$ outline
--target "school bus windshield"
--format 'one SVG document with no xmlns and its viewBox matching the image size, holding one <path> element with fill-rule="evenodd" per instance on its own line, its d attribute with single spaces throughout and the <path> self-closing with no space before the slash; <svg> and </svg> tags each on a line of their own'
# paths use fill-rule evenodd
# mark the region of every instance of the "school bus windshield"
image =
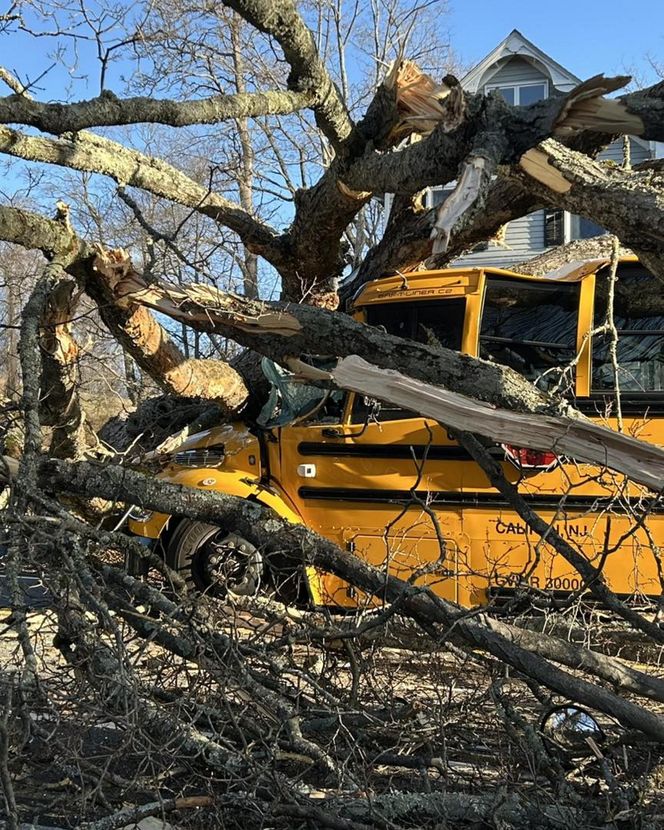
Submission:
<svg viewBox="0 0 664 830">
<path fill-rule="evenodd" d="M 563 283 L 559 284 L 526 282 L 508 278 L 488 276 L 486 285 L 479 340 L 479 357 L 509 366 L 545 390 L 560 386 L 561 372 L 573 362 L 576 352 L 579 304 L 579 283 Z"/>
</svg>

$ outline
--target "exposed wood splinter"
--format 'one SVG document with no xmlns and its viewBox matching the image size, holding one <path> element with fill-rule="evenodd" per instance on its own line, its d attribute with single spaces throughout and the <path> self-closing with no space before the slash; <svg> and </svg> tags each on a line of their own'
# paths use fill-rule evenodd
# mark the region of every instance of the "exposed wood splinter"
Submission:
<svg viewBox="0 0 664 830">
<path fill-rule="evenodd" d="M 405 376 L 394 370 L 382 369 L 352 354 L 340 361 L 333 373 L 334 380 L 340 387 L 381 400 L 436 420 L 453 429 L 481 434 L 497 441 L 544 451 L 550 451 L 584 462 L 615 470 L 656 492 L 664 490 L 664 449 L 643 442 L 580 418 L 546 416 L 512 412 Z"/>
<path fill-rule="evenodd" d="M 555 123 L 554 135 L 562 136 L 581 131 L 588 130 L 613 134 L 641 135 L 644 131 L 644 124 L 639 116 L 629 112 L 621 101 L 601 97 L 623 87 L 631 80 L 628 75 L 606 78 L 602 75 L 597 75 L 580 84 L 569 96 Z"/>
<path fill-rule="evenodd" d="M 401 116 L 400 120 L 390 133 L 390 139 L 395 143 L 412 133 L 426 136 L 439 126 L 447 133 L 459 126 L 465 115 L 466 109 L 463 91 L 456 78 L 448 74 L 440 85 L 419 68 L 415 62 L 408 60 L 397 60 L 392 65 L 384 81 L 385 88 L 394 90 L 398 110 Z"/>
<path fill-rule="evenodd" d="M 566 193 L 571 189 L 572 185 L 551 163 L 549 157 L 541 149 L 533 148 L 524 154 L 519 161 L 519 166 L 529 175 L 555 192 L 560 193 Z"/>
<path fill-rule="evenodd" d="M 135 304 L 147 306 L 184 321 L 229 321 L 238 329 L 252 333 L 278 334 L 284 336 L 295 334 L 301 330 L 301 324 L 288 313 L 261 311 L 259 304 L 253 316 L 240 311 L 233 295 L 223 292 L 212 286 L 192 283 L 186 287 L 163 283 L 148 284 L 142 276 L 135 271 L 127 254 L 123 250 L 99 251 L 93 266 L 105 279 L 119 305 L 126 307 Z"/>
<path fill-rule="evenodd" d="M 481 192 L 483 184 L 487 179 L 490 165 L 489 160 L 481 156 L 476 156 L 469 159 L 464 166 L 460 180 L 453 192 L 438 209 L 431 235 L 433 240 L 432 255 L 446 252 L 451 233 L 456 223 L 473 204 Z"/>
</svg>

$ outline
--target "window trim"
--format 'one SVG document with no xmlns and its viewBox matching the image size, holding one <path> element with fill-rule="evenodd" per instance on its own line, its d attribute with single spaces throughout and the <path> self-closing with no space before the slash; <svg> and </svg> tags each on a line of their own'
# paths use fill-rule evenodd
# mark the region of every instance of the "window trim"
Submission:
<svg viewBox="0 0 664 830">
<path fill-rule="evenodd" d="M 520 106 L 520 88 L 544 85 L 544 100 L 548 98 L 550 94 L 549 81 L 545 77 L 540 81 L 535 82 L 499 83 L 491 83 L 485 84 L 484 89 L 485 94 L 498 89 L 513 88 L 515 91 L 515 102 L 514 106 Z"/>
<path fill-rule="evenodd" d="M 555 247 L 565 244 L 568 240 L 567 236 L 568 224 L 566 220 L 566 211 L 558 208 L 544 208 L 542 213 L 543 217 L 543 235 L 544 249 Z M 551 217 L 552 221 L 557 214 L 560 230 L 560 241 L 551 241 L 550 236 L 548 233 L 547 219 Z"/>
</svg>

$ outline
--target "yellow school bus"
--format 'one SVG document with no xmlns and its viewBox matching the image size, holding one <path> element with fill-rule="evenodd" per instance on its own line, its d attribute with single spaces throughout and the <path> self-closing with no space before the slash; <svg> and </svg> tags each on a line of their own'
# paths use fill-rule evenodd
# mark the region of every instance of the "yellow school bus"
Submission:
<svg viewBox="0 0 664 830">
<path fill-rule="evenodd" d="M 263 362 L 274 389 L 258 424 L 232 423 L 191 436 L 168 458 L 160 475 L 164 480 L 261 501 L 290 521 L 302 523 L 375 565 L 466 607 L 498 600 L 525 590 L 542 595 L 573 595 L 585 589 L 580 575 L 525 524 L 490 485 L 482 470 L 438 423 L 358 395 L 299 385 L 268 361 Z M 609 289 L 608 263 L 599 261 L 577 265 L 554 277 L 532 277 L 494 268 L 456 268 L 383 278 L 365 285 L 353 303 L 355 317 L 395 335 L 440 346 L 510 366 L 544 389 L 566 397 L 584 414 L 615 429 L 619 413 L 624 431 L 651 443 L 664 445 L 664 306 L 651 277 L 635 259 L 624 259 L 619 265 L 614 306 L 619 370 L 611 356 L 610 335 L 600 330 L 606 318 Z M 504 445 L 491 450 L 529 504 L 603 572 L 612 590 L 625 597 L 652 598 L 662 594 L 660 551 L 664 543 L 664 504 L 614 473 L 569 459 Z M 333 575 L 315 571 L 293 572 L 263 561 L 261 552 L 231 530 L 134 509 L 128 528 L 148 543 L 157 542 L 167 561 L 201 591 L 247 594 L 274 583 L 290 598 L 343 609 L 367 602 L 352 587 Z"/>
</svg>

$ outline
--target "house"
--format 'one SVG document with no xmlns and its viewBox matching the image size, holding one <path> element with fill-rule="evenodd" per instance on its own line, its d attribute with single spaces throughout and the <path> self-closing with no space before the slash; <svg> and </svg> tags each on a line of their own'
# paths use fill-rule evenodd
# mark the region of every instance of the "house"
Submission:
<svg viewBox="0 0 664 830">
<path fill-rule="evenodd" d="M 545 98 L 557 91 L 565 94 L 582 81 L 514 29 L 501 43 L 461 79 L 462 88 L 473 93 L 498 90 L 510 104 L 524 106 Z M 503 266 L 530 258 L 551 247 L 573 240 L 591 237 L 603 233 L 603 229 L 587 219 L 559 210 L 542 210 L 512 221 L 507 226 L 503 244 L 492 242 L 481 244 L 471 253 L 453 263 Z M 631 164 L 635 164 L 655 156 L 655 144 L 635 137 L 615 141 L 600 154 L 599 158 L 622 164 L 627 145 Z M 437 204 L 451 189 L 452 185 L 432 190 L 426 195 L 428 207 Z"/>
</svg>

